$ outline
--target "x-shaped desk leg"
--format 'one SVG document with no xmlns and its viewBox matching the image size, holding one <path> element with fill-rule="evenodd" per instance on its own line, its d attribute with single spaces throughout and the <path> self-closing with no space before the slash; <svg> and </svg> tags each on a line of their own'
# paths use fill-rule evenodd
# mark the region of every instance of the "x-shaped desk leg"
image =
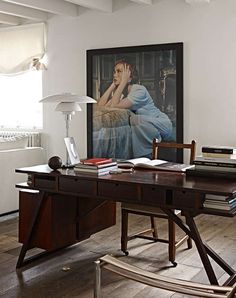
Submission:
<svg viewBox="0 0 236 298">
<path fill-rule="evenodd" d="M 187 220 L 185 224 L 171 209 L 161 208 L 169 217 L 172 220 L 190 237 L 194 240 L 200 257 L 202 261 L 204 267 L 209 280 L 211 284 L 218 285 L 218 281 L 216 277 L 215 273 L 209 259 L 208 255 L 222 268 L 231 276 L 224 285 L 232 285 L 236 280 L 236 274 L 235 270 L 231 267 L 214 251 L 205 243 L 202 240 L 197 227 L 195 223 L 194 218 L 188 211 L 184 211 L 183 214 Z"/>
<path fill-rule="evenodd" d="M 17 263 L 16 268 L 18 268 L 22 267 L 27 260 L 25 262 L 24 259 L 26 254 L 28 249 L 29 249 L 32 238 L 34 234 L 37 222 L 41 210 L 42 204 L 43 206 L 43 201 L 46 196 L 44 191 L 41 191 L 39 194 L 39 198 L 38 196 L 36 207 L 35 206 L 33 217 L 29 227 L 28 233 L 25 241 L 21 249 L 20 255 L 19 255 Z"/>
</svg>

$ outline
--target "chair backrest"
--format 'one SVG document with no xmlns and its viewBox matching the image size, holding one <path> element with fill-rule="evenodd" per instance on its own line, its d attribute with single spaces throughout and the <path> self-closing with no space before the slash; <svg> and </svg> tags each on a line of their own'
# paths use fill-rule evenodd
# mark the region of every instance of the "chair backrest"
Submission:
<svg viewBox="0 0 236 298">
<path fill-rule="evenodd" d="M 154 138 L 153 140 L 152 155 L 152 159 L 158 159 L 159 148 L 180 149 L 184 150 L 185 149 L 189 149 L 190 151 L 190 155 L 189 164 L 193 164 L 194 158 L 195 160 L 196 148 L 196 143 L 193 139 L 191 143 L 187 144 L 179 143 L 175 143 L 159 142 L 158 139 Z"/>
</svg>

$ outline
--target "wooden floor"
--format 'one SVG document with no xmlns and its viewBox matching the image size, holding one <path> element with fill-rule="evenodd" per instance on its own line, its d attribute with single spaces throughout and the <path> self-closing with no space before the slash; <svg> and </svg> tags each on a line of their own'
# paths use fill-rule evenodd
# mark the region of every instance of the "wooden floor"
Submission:
<svg viewBox="0 0 236 298">
<path fill-rule="evenodd" d="M 79 297 L 84 298 L 93 297 L 94 261 L 102 255 L 109 253 L 120 256 L 128 262 L 149 270 L 165 275 L 196 281 L 209 283 L 194 246 L 191 250 L 187 250 L 185 244 L 178 249 L 177 258 L 178 266 L 174 269 L 168 261 L 167 244 L 153 243 L 138 239 L 129 242 L 128 246 L 130 254 L 127 258 L 120 251 L 120 217 L 118 211 L 117 225 L 99 233 L 87 240 L 34 263 L 23 269 L 16 271 L 15 266 L 21 245 L 17 241 L 18 216 L 16 215 L 0 218 L 0 297 L 48 298 L 69 297 Z M 205 215 L 197 217 L 197 223 L 204 240 L 213 248 L 231 265 L 236 269 L 236 218 L 225 218 Z M 104 271 L 102 277 L 102 289 L 103 297 L 110 298 L 131 298 L 174 297 L 172 298 L 189 297 L 171 292 L 152 288 L 120 277 Z M 149 222 L 147 218 L 136 216 L 130 216 L 130 231 L 135 232 L 142 226 L 148 226 Z M 228 276 L 212 261 L 218 277 L 222 283 Z M 161 232 L 167 227 L 165 221 L 160 222 Z"/>
</svg>

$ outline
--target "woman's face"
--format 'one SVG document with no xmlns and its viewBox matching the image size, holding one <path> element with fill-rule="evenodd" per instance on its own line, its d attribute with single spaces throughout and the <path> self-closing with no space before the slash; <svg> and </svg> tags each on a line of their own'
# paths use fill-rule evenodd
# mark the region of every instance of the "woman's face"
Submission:
<svg viewBox="0 0 236 298">
<path fill-rule="evenodd" d="M 116 86 L 118 86 L 121 82 L 122 74 L 124 69 L 124 65 L 123 63 L 120 63 L 116 64 L 116 65 L 114 69 L 113 76 L 113 81 Z"/>
</svg>

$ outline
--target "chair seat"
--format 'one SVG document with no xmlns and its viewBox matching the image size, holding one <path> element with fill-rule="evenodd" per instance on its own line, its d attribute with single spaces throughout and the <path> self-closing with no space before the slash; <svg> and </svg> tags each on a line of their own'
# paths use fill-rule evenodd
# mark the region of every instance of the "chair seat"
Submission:
<svg viewBox="0 0 236 298">
<path fill-rule="evenodd" d="M 122 203 L 121 206 L 121 208 L 130 211 L 128 212 L 140 213 L 144 213 L 150 215 L 164 217 L 168 217 L 160 208 L 153 206 L 140 205 L 136 204 L 128 203 Z M 177 216 L 181 211 L 180 210 L 176 210 L 175 208 L 174 212 Z"/>
<path fill-rule="evenodd" d="M 165 276 L 154 273 L 148 271 L 127 263 L 120 260 L 115 257 L 109 255 L 105 255 L 95 262 L 96 270 L 95 297 L 100 297 L 101 279 L 101 268 L 102 268 L 119 275 L 138 282 L 154 287 L 174 292 L 188 295 L 192 296 L 210 298 L 231 298 L 235 297 L 236 290 L 236 286 L 224 286 L 203 284 Z"/>
</svg>

